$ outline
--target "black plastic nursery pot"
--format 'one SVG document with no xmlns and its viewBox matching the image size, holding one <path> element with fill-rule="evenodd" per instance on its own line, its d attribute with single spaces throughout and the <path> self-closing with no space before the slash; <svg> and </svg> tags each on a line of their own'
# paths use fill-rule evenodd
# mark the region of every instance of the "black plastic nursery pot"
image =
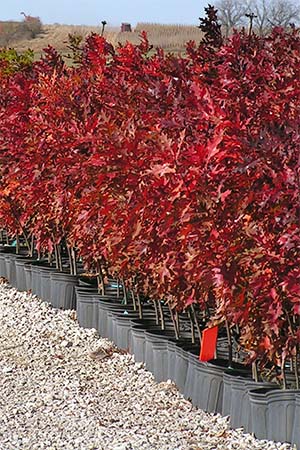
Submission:
<svg viewBox="0 0 300 450">
<path fill-rule="evenodd" d="M 114 308 L 110 308 L 106 311 L 107 317 L 107 337 L 116 343 L 117 337 L 117 330 L 116 321 L 117 317 L 122 316 L 124 317 L 124 314 L 134 313 L 134 309 L 132 305 L 122 305 L 118 304 L 113 307 Z"/>
<path fill-rule="evenodd" d="M 117 283 L 117 280 L 111 279 L 109 279 L 107 283 L 104 285 L 105 295 L 111 297 L 122 299 L 124 295 L 123 294 L 123 289 L 122 285 Z M 79 278 L 79 285 L 82 286 L 91 286 L 97 288 L 98 288 L 98 279 L 97 277 L 92 275 L 92 276 L 82 274 Z"/>
<path fill-rule="evenodd" d="M 24 264 L 24 271 L 25 281 L 26 291 L 30 291 L 32 287 L 32 273 L 31 271 L 32 267 L 30 262 Z"/>
<path fill-rule="evenodd" d="M 40 279 L 40 297 L 45 301 L 51 303 L 51 297 L 52 299 L 51 292 L 51 273 L 54 272 L 58 273 L 58 270 L 54 267 L 48 266 L 50 267 L 42 266 L 41 266 L 39 271 Z"/>
<path fill-rule="evenodd" d="M 184 345 L 179 340 L 175 347 L 175 360 L 174 377 L 174 381 L 178 388 L 181 393 L 183 394 L 186 381 L 187 372 L 189 363 L 189 353 L 198 354 L 199 356 L 200 347 L 194 344 L 190 344 Z"/>
<path fill-rule="evenodd" d="M 17 255 L 12 253 L 6 253 L 5 256 L 6 273 L 6 277 L 8 281 L 11 286 L 16 287 L 16 266 L 15 266 Z"/>
<path fill-rule="evenodd" d="M 185 347 L 191 344 L 191 338 L 184 338 L 182 337 L 178 339 L 174 338 L 168 339 L 167 343 L 168 353 L 168 372 L 167 379 L 169 379 L 175 382 L 176 384 L 176 354 L 177 356 L 176 350 L 178 346 Z"/>
<path fill-rule="evenodd" d="M 145 331 L 145 364 L 147 369 L 152 372 L 157 382 L 160 382 L 168 379 L 168 340 L 174 338 L 174 331 L 171 329 L 165 331 L 154 329 L 150 329 Z"/>
<path fill-rule="evenodd" d="M 124 316 L 119 316 L 113 317 L 113 327 L 114 341 L 118 348 L 122 349 L 123 350 L 128 350 L 130 345 L 131 333 L 131 326 L 130 317 Z M 131 314 L 131 318 L 137 318 L 137 316 L 133 317 Z"/>
<path fill-rule="evenodd" d="M 252 408 L 251 408 L 249 392 L 256 389 L 278 389 L 278 385 L 276 383 L 266 382 L 255 382 L 254 379 L 246 382 L 245 386 L 245 390 L 240 388 L 237 381 L 232 384 L 232 395 L 237 395 L 237 397 L 242 397 L 243 404 L 239 406 L 235 412 L 232 408 L 231 412 L 230 423 L 233 428 L 243 427 L 245 432 L 252 433 L 254 432 L 252 422 Z M 240 410 L 240 417 L 237 416 Z"/>
<path fill-rule="evenodd" d="M 223 375 L 225 370 L 228 370 L 228 360 L 218 359 L 212 360 L 208 362 L 201 362 L 199 359 L 191 356 L 189 359 L 188 372 L 184 389 L 184 394 L 186 398 L 191 398 L 194 405 L 210 413 L 222 413 L 223 397 Z M 245 370 L 245 368 L 242 364 L 236 363 L 232 363 L 232 369 Z"/>
<path fill-rule="evenodd" d="M 184 360 L 186 359 L 187 361 L 186 374 L 185 381 L 182 392 L 185 398 L 190 400 L 195 406 L 199 406 L 199 400 L 198 398 L 201 393 L 201 388 L 199 391 L 199 379 L 198 366 L 205 364 L 199 361 L 199 357 L 200 347 L 195 345 L 195 346 L 186 349 L 186 357 L 184 356 Z"/>
<path fill-rule="evenodd" d="M 114 299 L 110 297 L 98 296 L 98 328 L 97 328 L 99 332 L 102 337 L 112 338 L 113 331 L 112 329 L 113 325 L 112 320 L 112 314 L 108 314 L 115 311 L 121 314 L 125 311 L 131 312 L 133 309 L 132 305 L 122 305 L 120 300 Z"/>
<path fill-rule="evenodd" d="M 41 273 L 40 271 L 42 266 L 46 266 L 48 261 L 44 260 L 35 260 L 30 263 L 31 267 L 31 286 L 30 288 L 33 294 L 34 294 L 41 298 Z M 25 278 L 26 276 L 26 268 L 25 270 Z M 27 280 L 26 283 L 27 285 Z"/>
<path fill-rule="evenodd" d="M 228 345 L 228 340 L 227 336 L 218 336 L 217 344 L 216 353 L 218 359 L 222 359 L 227 360 L 229 356 Z"/>
<path fill-rule="evenodd" d="M 117 332 L 116 327 L 115 321 L 118 316 L 121 316 L 133 314 L 134 315 L 133 319 L 138 319 L 138 313 L 134 309 L 132 304 L 125 305 L 122 301 L 122 299 L 114 297 L 100 295 L 102 296 L 98 296 L 98 300 L 99 320 L 98 329 L 101 336 L 110 338 L 111 339 L 116 339 Z M 149 311 L 153 311 L 147 306 L 143 308 L 143 314 L 145 317 L 150 315 L 152 318 L 152 313 L 149 313 Z"/>
<path fill-rule="evenodd" d="M 80 325 L 85 328 L 93 328 L 98 329 L 98 310 L 97 293 L 97 289 L 91 285 L 80 285 L 76 286 L 75 285 L 76 305 L 77 319 Z"/>
<path fill-rule="evenodd" d="M 267 394 L 268 404 L 268 421 L 267 425 L 268 429 L 267 435 L 267 439 L 275 441 L 286 442 L 292 442 L 293 427 L 295 416 L 296 396 L 300 391 L 298 390 L 275 390 L 270 392 Z"/>
<path fill-rule="evenodd" d="M 137 311 L 133 311 L 129 312 L 127 310 L 121 311 L 115 310 L 112 314 L 113 338 L 116 345 L 121 349 L 128 350 L 130 346 L 131 334 L 131 320 L 138 320 L 139 316 Z M 152 311 L 147 309 L 143 311 L 144 319 L 151 320 L 155 320 L 155 313 Z"/>
<path fill-rule="evenodd" d="M 16 288 L 20 291 L 28 291 L 27 287 L 25 269 L 26 265 L 30 264 L 35 261 L 35 260 L 29 257 L 19 257 L 15 260 L 16 276 Z"/>
<path fill-rule="evenodd" d="M 93 298 L 94 295 L 97 296 L 97 289 L 91 285 L 84 285 L 80 284 L 77 286 L 75 286 L 76 304 L 77 319 L 80 325 L 85 328 L 95 328 L 98 327 L 98 320 L 95 327 L 95 303 L 96 299 Z M 98 319 L 98 310 L 97 312 L 97 321 Z"/>
<path fill-rule="evenodd" d="M 225 371 L 223 374 L 223 392 L 222 411 L 222 415 L 224 416 L 228 416 L 230 415 L 231 407 L 231 401 L 232 395 L 231 388 L 233 376 L 230 372 Z"/>
<path fill-rule="evenodd" d="M 40 269 L 39 265 L 35 264 L 32 264 L 31 271 L 31 275 L 32 287 L 31 289 L 33 294 L 37 295 L 39 298 L 41 295 L 41 284 L 40 273 Z"/>
<path fill-rule="evenodd" d="M 19 253 L 21 254 L 9 253 L 3 253 L 4 256 L 2 264 L 5 264 L 5 273 L 6 277 L 11 285 L 12 286 L 16 288 L 17 288 L 17 279 L 16 266 L 16 262 L 25 259 L 27 259 L 25 254 Z M 3 268 L 4 270 L 4 265 Z"/>
<path fill-rule="evenodd" d="M 5 254 L 4 252 L 0 252 L 0 277 L 7 278 L 6 264 L 5 261 Z"/>
<path fill-rule="evenodd" d="M 131 338 L 129 344 L 129 352 L 134 355 L 135 362 L 145 362 L 145 332 L 146 330 L 156 326 L 156 322 L 153 320 L 141 319 L 136 320 L 131 320 L 131 332 L 130 334 Z"/>
<path fill-rule="evenodd" d="M 277 385 L 275 383 L 265 382 L 256 382 L 251 377 L 251 372 L 249 367 L 248 372 L 244 373 L 238 370 L 236 371 L 231 370 L 229 371 L 225 371 L 223 375 L 223 382 L 224 384 L 223 393 L 222 416 L 230 415 L 230 424 L 232 428 L 238 428 L 243 427 L 245 432 L 252 432 L 251 417 L 251 412 L 249 396 L 249 389 L 270 388 L 276 389 Z"/>
<path fill-rule="evenodd" d="M 238 379 L 242 384 L 243 380 L 245 383 L 252 380 L 252 371 L 250 367 L 243 366 L 238 368 L 227 368 L 223 373 L 223 394 L 222 411 L 222 415 L 226 416 L 230 414 L 231 410 L 232 390 L 232 385 L 234 380 Z M 227 360 L 223 360 L 227 363 L 228 364 Z"/>
<path fill-rule="evenodd" d="M 51 284 L 51 303 L 54 307 L 59 308 L 66 310 L 72 309 L 76 309 L 76 299 L 75 288 L 78 284 L 78 277 L 64 272 L 55 272 L 50 272 Z"/>
<path fill-rule="evenodd" d="M 295 396 L 295 404 L 294 419 L 292 435 L 292 445 L 296 445 L 297 449 L 300 449 L 300 392 L 297 392 Z"/>
<path fill-rule="evenodd" d="M 299 417 L 295 418 L 296 404 L 296 397 L 300 392 L 299 390 L 285 390 L 268 388 L 249 390 L 249 396 L 251 408 L 252 426 L 252 430 L 255 436 L 260 439 L 265 439 L 283 442 L 292 442 L 294 434 L 294 429 L 295 419 L 299 424 Z"/>
</svg>

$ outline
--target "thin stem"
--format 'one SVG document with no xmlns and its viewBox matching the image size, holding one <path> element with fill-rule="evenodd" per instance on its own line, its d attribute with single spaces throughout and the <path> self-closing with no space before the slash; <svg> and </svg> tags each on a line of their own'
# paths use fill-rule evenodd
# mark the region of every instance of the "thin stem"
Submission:
<svg viewBox="0 0 300 450">
<path fill-rule="evenodd" d="M 137 311 L 137 304 L 134 292 L 133 290 L 129 291 L 131 292 L 131 296 L 132 298 L 134 311 Z"/>
<path fill-rule="evenodd" d="M 193 316 L 196 328 L 198 333 L 200 344 L 201 345 L 202 340 L 201 331 L 198 320 L 195 309 L 194 305 L 192 303 L 191 308 L 191 309 Z"/>
<path fill-rule="evenodd" d="M 73 266 L 71 252 L 70 247 L 67 245 L 66 244 L 68 255 L 70 267 L 70 274 L 73 275 Z"/>
<path fill-rule="evenodd" d="M 175 321 L 177 328 L 178 336 L 179 338 L 180 332 L 180 323 L 178 311 L 176 309 L 175 314 Z"/>
<path fill-rule="evenodd" d="M 158 301 L 158 306 L 160 315 L 161 327 L 162 330 L 165 330 L 165 322 L 163 310 L 162 306 L 161 301 Z"/>
<path fill-rule="evenodd" d="M 142 319 L 143 319 L 143 315 L 142 306 L 141 304 L 140 297 L 139 293 L 137 293 L 137 298 L 138 308 L 139 318 Z"/>
<path fill-rule="evenodd" d="M 101 265 L 99 261 L 97 261 L 97 276 L 98 292 L 102 295 L 104 295 L 105 294 L 104 283 L 103 275 Z"/>
<path fill-rule="evenodd" d="M 286 390 L 287 388 L 287 383 L 285 369 L 285 358 L 282 359 L 281 368 L 281 373 L 282 377 L 283 389 Z"/>
<path fill-rule="evenodd" d="M 258 383 L 258 375 L 257 362 L 255 361 L 253 361 L 252 366 L 252 377 L 256 383 L 257 381 Z"/>
<path fill-rule="evenodd" d="M 296 389 L 299 389 L 300 387 L 299 379 L 298 366 L 298 350 L 296 346 L 296 354 L 294 358 L 293 357 L 294 362 L 293 367 L 294 365 L 294 372 L 296 385 Z"/>
<path fill-rule="evenodd" d="M 57 269 L 59 269 L 58 252 L 57 246 L 55 243 L 54 245 L 55 261 L 56 270 Z"/>
<path fill-rule="evenodd" d="M 192 315 L 191 309 L 189 307 L 188 312 L 188 316 L 190 320 L 191 329 L 192 339 L 192 343 L 195 344 L 195 326 L 194 321 Z"/>
<path fill-rule="evenodd" d="M 58 255 L 59 271 L 62 272 L 63 270 L 62 263 L 61 248 L 60 244 L 59 243 L 57 247 L 58 249 Z"/>
<path fill-rule="evenodd" d="M 157 303 L 157 301 L 153 300 L 153 302 L 155 313 L 156 325 L 159 325 L 159 313 Z"/>
<path fill-rule="evenodd" d="M 225 322 L 226 330 L 228 342 L 228 355 L 229 367 L 232 367 L 233 357 L 232 341 L 231 336 L 231 332 L 228 321 L 226 319 Z"/>
<path fill-rule="evenodd" d="M 76 255 L 76 249 L 73 247 L 71 247 L 71 257 L 73 265 L 73 275 L 77 276 L 76 275 L 78 274 L 77 266 Z"/>
<path fill-rule="evenodd" d="M 16 236 L 16 254 L 18 255 L 20 252 L 20 241 L 18 233 Z"/>
<path fill-rule="evenodd" d="M 174 315 L 173 311 L 170 306 L 168 303 L 168 305 L 169 309 L 173 325 L 175 334 L 175 337 L 178 341 L 179 337 L 179 334 L 176 321 L 174 317 Z"/>
<path fill-rule="evenodd" d="M 31 238 L 31 242 L 29 250 L 29 256 L 32 257 L 33 257 L 34 251 L 34 235 L 32 234 Z"/>
<path fill-rule="evenodd" d="M 120 282 L 119 278 L 117 278 L 117 298 L 120 298 L 120 288 L 119 284 Z"/>
<path fill-rule="evenodd" d="M 126 306 L 128 303 L 128 299 L 127 292 L 125 284 L 124 279 L 122 279 L 123 290 L 124 296 L 124 302 L 123 302 Z"/>
</svg>

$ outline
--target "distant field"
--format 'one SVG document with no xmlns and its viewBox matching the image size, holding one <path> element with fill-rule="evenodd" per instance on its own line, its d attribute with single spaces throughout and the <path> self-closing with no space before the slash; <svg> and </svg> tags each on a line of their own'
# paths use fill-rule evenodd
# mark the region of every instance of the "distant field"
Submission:
<svg viewBox="0 0 300 450">
<path fill-rule="evenodd" d="M 104 35 L 108 41 L 115 45 L 119 42 L 124 44 L 127 40 L 133 43 L 139 43 L 139 33 L 144 30 L 147 31 L 150 43 L 155 47 L 159 46 L 168 51 L 176 53 L 185 51 L 185 43 L 190 40 L 194 40 L 198 43 L 201 39 L 201 32 L 196 26 L 174 25 L 165 25 L 146 23 L 138 23 L 133 32 L 120 33 L 120 28 L 106 27 Z M 67 53 L 68 38 L 68 34 L 78 34 L 85 37 L 92 32 L 101 33 L 101 27 L 66 25 L 52 24 L 54 25 L 43 25 L 41 32 L 33 39 L 24 38 L 12 39 L 2 45 L 13 47 L 20 51 L 24 51 L 30 47 L 35 53 L 37 57 L 42 53 L 42 49 L 49 45 L 53 45 L 60 53 Z M 7 28 L 4 22 L 0 22 L 0 37 Z M 16 23 L 6 22 L 14 27 Z"/>
</svg>

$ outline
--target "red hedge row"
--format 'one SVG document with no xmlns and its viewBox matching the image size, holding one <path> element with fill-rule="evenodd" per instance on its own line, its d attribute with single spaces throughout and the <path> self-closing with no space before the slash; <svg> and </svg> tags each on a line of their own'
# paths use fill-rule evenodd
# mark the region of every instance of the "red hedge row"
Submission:
<svg viewBox="0 0 300 450">
<path fill-rule="evenodd" d="M 219 323 L 227 319 L 231 325 L 240 325 L 242 345 L 256 358 L 266 358 L 276 363 L 296 354 L 300 341 L 299 317 L 300 311 L 300 38 L 298 30 L 274 29 L 270 36 L 263 38 L 237 31 L 227 42 L 207 38 L 198 46 L 189 42 L 185 56 L 167 55 L 160 49 L 151 54 L 146 35 L 142 35 L 140 45 L 126 44 L 115 49 L 100 36 L 93 34 L 86 40 L 79 62 L 73 67 L 68 67 L 53 48 L 48 47 L 40 60 L 31 64 L 21 61 L 13 66 L 9 58 L 0 58 L 0 157 L 1 165 L 0 224 L 12 234 L 35 235 L 38 248 L 50 250 L 64 238 L 74 246 L 89 267 L 96 267 L 98 261 L 108 266 L 111 273 L 132 282 L 153 299 L 165 298 L 174 308 L 183 309 L 193 303 L 216 309 L 212 321 Z"/>
</svg>

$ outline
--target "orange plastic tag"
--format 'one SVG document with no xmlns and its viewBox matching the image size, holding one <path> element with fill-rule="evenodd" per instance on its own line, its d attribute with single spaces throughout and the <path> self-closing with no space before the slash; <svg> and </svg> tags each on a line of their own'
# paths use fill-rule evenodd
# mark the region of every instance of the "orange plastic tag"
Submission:
<svg viewBox="0 0 300 450">
<path fill-rule="evenodd" d="M 212 359 L 214 359 L 215 355 L 218 333 L 218 328 L 216 325 L 215 327 L 204 329 L 202 335 L 202 339 L 200 352 L 199 359 L 201 361 L 208 361 Z"/>
</svg>

